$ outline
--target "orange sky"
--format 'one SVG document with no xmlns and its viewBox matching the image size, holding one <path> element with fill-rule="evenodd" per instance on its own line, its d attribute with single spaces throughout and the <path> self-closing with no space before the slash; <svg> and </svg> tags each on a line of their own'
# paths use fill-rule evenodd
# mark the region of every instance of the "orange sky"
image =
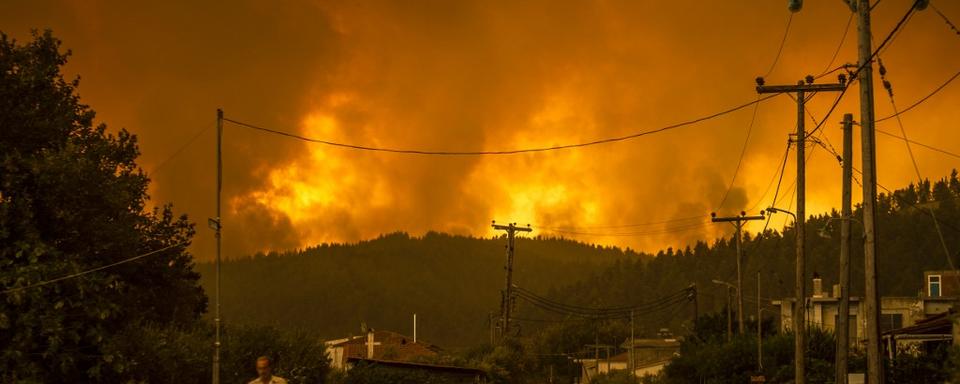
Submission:
<svg viewBox="0 0 960 384">
<path fill-rule="evenodd" d="M 82 76 L 80 95 L 111 128 L 125 127 L 141 137 L 142 164 L 154 181 L 151 191 L 154 203 L 170 202 L 200 223 L 194 249 L 199 260 L 213 257 L 213 236 L 203 222 L 214 213 L 215 109 L 221 106 L 229 118 L 317 138 L 371 146 L 464 151 L 515 149 L 573 143 L 643 131 L 695 118 L 756 99 L 754 78 L 767 72 L 777 52 L 789 15 L 784 1 L 526 1 L 230 2 L 222 5 L 180 0 L 135 5 L 122 1 L 9 1 L 0 4 L 0 30 L 23 40 L 32 28 L 51 28 L 73 53 L 66 72 Z M 589 227 L 573 231 L 606 235 L 566 234 L 581 240 L 650 251 L 729 233 L 729 226 L 705 224 L 714 209 L 723 215 L 771 205 L 772 191 L 763 196 L 780 163 L 788 133 L 794 130 L 796 105 L 783 95 L 761 104 L 734 188 L 723 206 L 718 206 L 732 178 L 753 111 L 750 107 L 714 120 L 629 141 L 555 152 L 489 157 L 432 157 L 364 152 L 305 143 L 227 125 L 224 140 L 224 240 L 226 257 L 326 242 L 355 241 L 398 230 L 420 235 L 428 230 L 491 236 L 490 220 L 533 224 L 536 234 L 559 234 L 543 228 Z M 882 56 L 901 109 L 924 96 L 960 69 L 960 40 L 931 8 L 915 15 Z M 839 42 L 850 12 L 841 1 L 809 1 L 794 18 L 781 56 L 766 83 L 790 85 L 806 75 L 824 72 Z M 953 84 L 902 118 L 910 139 L 959 153 L 960 85 Z M 840 166 L 826 151 L 815 149 L 808 171 L 808 214 L 839 206 Z M 895 189 L 916 179 L 903 142 L 878 134 L 880 184 Z M 874 9 L 874 32 L 879 43 L 913 1 L 885 0 Z M 913 148 L 924 177 L 944 178 L 960 160 L 918 147 Z M 839 150 L 841 113 L 850 112 L 860 119 L 856 84 L 824 127 L 825 137 Z M 855 21 L 833 66 L 856 60 Z M 819 120 L 827 112 L 835 95 L 817 95 L 807 106 Z M 877 80 L 876 114 L 882 118 L 893 111 Z M 949 17 L 960 22 L 960 2 L 933 1 Z M 790 157 L 781 197 L 792 183 L 795 160 Z M 877 127 L 898 134 L 894 119 Z M 201 136 L 177 153 L 199 131 Z M 789 195 L 777 205 L 787 209 Z"/>
</svg>

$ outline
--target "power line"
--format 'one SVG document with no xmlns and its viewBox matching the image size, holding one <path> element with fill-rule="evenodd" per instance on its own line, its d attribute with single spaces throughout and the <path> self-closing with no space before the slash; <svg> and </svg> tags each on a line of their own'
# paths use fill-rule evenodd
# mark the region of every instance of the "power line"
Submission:
<svg viewBox="0 0 960 384">
<path fill-rule="evenodd" d="M 833 104 L 828 111 L 824 118 L 806 137 L 810 137 L 820 129 L 824 122 L 828 120 L 849 88 L 862 70 L 872 64 L 873 60 L 884 48 L 891 40 L 894 36 L 905 24 L 916 9 L 915 5 L 912 3 L 907 12 L 898 22 L 895 26 L 888 34 L 877 48 L 873 52 L 867 61 L 859 64 L 856 70 L 849 76 L 850 80 L 840 93 Z"/>
<path fill-rule="evenodd" d="M 933 96 L 944 88 L 954 80 L 958 77 L 960 77 L 960 70 L 952 76 L 926 96 L 902 110 L 898 111 L 891 115 L 875 120 L 875 122 L 880 122 L 894 118 L 906 112 L 911 110 L 924 102 L 928 99 Z"/>
<path fill-rule="evenodd" d="M 955 24 L 950 21 L 945 14 L 940 11 L 933 3 L 928 4 L 933 8 L 938 15 L 943 19 L 950 29 L 954 31 L 959 37 L 960 35 L 960 29 L 957 28 Z"/>
<path fill-rule="evenodd" d="M 590 226 L 557 226 L 533 225 L 539 229 L 558 230 L 573 230 L 571 231 L 582 230 L 615 229 L 630 228 L 647 226 L 673 223 L 678 222 L 690 221 L 695 219 L 700 220 L 704 220 L 704 215 L 697 215 L 695 216 L 690 216 L 664 220 L 641 223 L 616 225 Z"/>
<path fill-rule="evenodd" d="M 789 155 L 790 143 L 788 140 L 784 154 L 782 158 L 779 162 L 782 164 L 778 171 L 776 167 L 767 186 L 764 192 L 754 205 L 749 209 L 747 210 L 748 212 L 753 211 L 760 206 L 772 187 L 774 182 L 778 179 L 778 173 L 780 176 L 779 178 L 782 182 L 782 177 L 786 164 L 787 159 Z M 779 181 L 777 184 L 777 192 L 779 191 L 780 183 Z M 776 191 L 775 193 L 775 199 L 776 197 Z"/>
<path fill-rule="evenodd" d="M 958 154 L 939 148 L 935 147 L 922 143 L 894 134 L 877 129 L 876 132 L 888 136 L 901 140 L 905 140 L 911 144 L 912 144 L 931 150 L 953 157 L 960 158 L 960 154 Z"/>
<path fill-rule="evenodd" d="M 830 66 L 834 63 L 845 42 L 851 24 L 854 17 L 855 13 L 851 12 L 843 31 L 840 41 L 830 60 L 822 72 L 818 77 L 821 77 L 840 69 L 844 67 L 842 66 L 834 70 L 830 70 Z"/>
<path fill-rule="evenodd" d="M 518 297 L 539 308 L 559 314 L 594 319 L 614 319 L 629 316 L 631 312 L 637 315 L 642 315 L 655 313 L 671 307 L 679 303 L 690 301 L 693 288 L 685 288 L 677 292 L 650 302 L 630 306 L 610 307 L 585 307 L 562 303 L 545 298 L 525 289 L 517 287 L 515 292 Z"/>
<path fill-rule="evenodd" d="M 705 228 L 709 220 L 699 222 L 677 225 L 678 226 L 658 229 L 654 229 L 642 231 L 618 232 L 596 232 L 572 230 L 554 229 L 543 229 L 549 232 L 564 234 L 597 237 L 645 236 L 666 234 L 683 232 Z"/>
<path fill-rule="evenodd" d="M 287 137 L 303 141 L 337 147 L 367 151 L 417 155 L 460 156 L 507 155 L 552 151 L 591 146 L 629 140 L 653 134 L 667 131 L 691 125 L 716 118 L 773 98 L 777 95 L 771 95 L 762 98 L 705 116 L 650 130 L 638 132 L 622 136 L 601 139 L 580 143 L 509 150 L 473 151 L 428 150 L 408 149 L 403 149 L 384 147 L 376 147 L 343 143 L 313 138 L 263 127 L 223 117 L 223 121 L 229 122 L 242 127 Z"/>
<path fill-rule="evenodd" d="M 750 122 L 748 126 L 746 135 L 731 181 L 715 211 L 719 211 L 727 200 L 731 191 L 734 187 L 736 179 L 742 164 L 749 142 L 756 119 L 759 107 L 759 103 L 755 104 Z M 791 14 L 791 21 L 792 19 L 792 12 Z M 788 27 L 789 29 L 789 22 Z"/>
<path fill-rule="evenodd" d="M 915 203 L 907 201 L 906 203 L 913 208 L 922 213 L 929 216 L 938 223 L 948 228 L 960 233 L 960 228 L 957 227 L 934 216 L 931 216 L 929 212 Z M 877 182 L 877 187 L 885 191 L 888 195 L 892 196 L 894 195 L 894 191 L 884 186 Z M 862 171 L 856 167 L 852 167 L 853 172 L 862 175 Z M 854 174 L 854 179 L 858 184 L 862 185 Z M 825 149 L 829 151 L 826 147 L 822 147 Z"/>
<path fill-rule="evenodd" d="M 152 168 L 147 174 L 148 176 L 152 175 L 162 168 L 171 160 L 176 157 L 184 150 L 188 147 L 195 141 L 203 134 L 211 128 L 216 125 L 214 121 L 211 123 L 206 125 L 199 130 L 189 139 L 171 154 Z"/>
<path fill-rule="evenodd" d="M 45 281 L 21 287 L 7 289 L 1 292 L 0 293 L 5 294 L 22 291 L 43 286 L 62 281 L 86 275 L 95 272 L 103 270 L 127 263 L 141 259 L 176 247 L 188 245 L 189 241 L 179 243 L 175 244 L 143 254 L 102 266 L 76 273 Z"/>
<path fill-rule="evenodd" d="M 769 76 L 773 71 L 780 58 L 791 27 L 794 13 L 790 11 L 787 24 L 776 55 L 770 67 L 764 77 Z"/>
<path fill-rule="evenodd" d="M 911 161 L 918 179 L 918 183 L 923 183 L 923 178 L 916 159 L 914 155 L 901 118 L 897 115 L 896 119 Z M 929 212 L 934 222 L 934 226 L 946 258 L 951 270 L 956 271 L 956 267 L 953 262 L 952 258 L 935 213 L 933 208 L 929 208 Z M 897 109 L 894 97 L 891 84 L 886 78 L 886 69 L 881 60 L 879 61 L 881 78 L 883 85 L 887 92 L 893 109 L 896 115 Z"/>
</svg>

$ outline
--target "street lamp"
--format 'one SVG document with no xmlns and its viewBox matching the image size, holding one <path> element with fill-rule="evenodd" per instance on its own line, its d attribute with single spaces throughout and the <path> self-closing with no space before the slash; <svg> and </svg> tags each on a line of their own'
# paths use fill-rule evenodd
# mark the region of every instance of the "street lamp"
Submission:
<svg viewBox="0 0 960 384">
<path fill-rule="evenodd" d="M 795 354 L 795 383 L 800 384 L 805 383 L 805 365 L 804 356 L 807 347 L 806 334 L 805 280 L 804 241 L 805 243 L 803 216 L 798 219 L 797 215 L 789 211 L 773 207 L 770 207 L 765 210 L 772 214 L 777 212 L 789 214 L 793 217 L 796 224 L 796 241 L 797 255 L 795 267 L 795 289 L 796 303 L 794 307 L 793 319 Z M 798 208 L 802 210 L 802 204 L 798 204 Z"/>
<path fill-rule="evenodd" d="M 796 220 L 796 215 L 792 212 L 774 207 L 769 207 L 765 209 L 765 211 L 772 214 L 775 213 L 783 213 L 788 214 L 791 216 Z"/>
</svg>

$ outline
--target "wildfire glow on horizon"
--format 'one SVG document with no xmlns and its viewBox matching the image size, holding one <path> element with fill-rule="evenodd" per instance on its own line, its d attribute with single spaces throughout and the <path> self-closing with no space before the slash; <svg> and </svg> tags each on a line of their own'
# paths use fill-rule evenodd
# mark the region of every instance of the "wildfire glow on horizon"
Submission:
<svg viewBox="0 0 960 384">
<path fill-rule="evenodd" d="M 764 76 L 768 84 L 789 84 L 856 60 L 856 26 L 842 2 L 809 2 L 791 20 L 785 2 L 726 1 L 718 2 L 607 1 L 585 2 L 392 1 L 354 2 L 305 1 L 274 3 L 242 1 L 226 6 L 180 1 L 135 5 L 112 1 L 13 1 L 0 5 L 4 33 L 25 41 L 31 28 L 49 28 L 73 53 L 66 70 L 82 76 L 80 95 L 112 129 L 125 128 L 138 135 L 154 203 L 170 203 L 199 223 L 214 215 L 215 146 L 214 111 L 221 107 L 230 119 L 311 138 L 363 146 L 438 151 L 494 151 L 557 146 L 624 136 L 707 116 L 757 99 L 754 78 Z M 417 236 L 431 230 L 473 236 L 495 236 L 490 221 L 532 224 L 532 235 L 557 236 L 651 252 L 730 235 L 732 226 L 709 223 L 710 214 L 756 213 L 770 205 L 793 211 L 796 152 L 790 151 L 779 191 L 775 190 L 789 133 L 796 132 L 796 103 L 783 95 L 723 116 L 629 140 L 563 150 L 489 156 L 430 156 L 364 151 L 306 142 L 226 123 L 224 129 L 224 240 L 226 257 L 333 242 L 353 242 L 400 230 Z M 900 110 L 923 98 L 960 70 L 960 39 L 937 14 L 929 10 L 916 13 L 880 55 Z M 807 213 L 823 214 L 840 205 L 840 166 L 826 148 L 840 151 L 842 114 L 851 113 L 859 120 L 859 88 L 854 83 L 817 135 L 824 145 L 808 145 Z M 901 118 L 910 140 L 959 153 L 960 85 L 952 83 Z M 901 188 L 917 179 L 903 140 L 878 134 L 879 182 L 889 189 Z M 913 151 L 923 177 L 939 180 L 960 166 L 959 159 L 915 145 Z M 874 41 L 882 41 L 911 4 L 909 0 L 885 0 L 874 10 Z M 822 120 L 838 95 L 822 92 L 809 101 L 808 131 Z M 213 235 L 200 227 L 192 249 L 201 261 L 213 255 Z M 877 117 L 892 115 L 892 103 L 875 74 Z M 960 20 L 960 2 L 935 2 L 947 16 Z M 877 124 L 883 132 L 902 135 L 895 118 Z M 769 228 L 780 229 L 791 220 L 775 214 Z M 752 221 L 746 229 L 757 233 L 765 223 Z M 835 72 L 816 81 L 836 82 Z M 855 152 L 859 152 L 859 128 L 855 128 Z"/>
</svg>

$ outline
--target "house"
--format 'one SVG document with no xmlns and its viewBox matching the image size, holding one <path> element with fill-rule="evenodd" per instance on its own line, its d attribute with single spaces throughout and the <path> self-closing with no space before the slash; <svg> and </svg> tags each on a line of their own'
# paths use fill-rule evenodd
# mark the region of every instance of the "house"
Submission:
<svg viewBox="0 0 960 384">
<path fill-rule="evenodd" d="M 361 365 L 374 366 L 384 369 L 396 372 L 422 372 L 438 379 L 443 382 L 456 383 L 487 383 L 487 378 L 486 373 L 481 369 L 454 366 L 413 362 L 376 359 L 370 359 L 358 357 L 348 357 L 346 361 L 347 370 Z"/>
<path fill-rule="evenodd" d="M 919 321 L 912 325 L 897 329 L 889 330 L 883 333 L 883 340 L 887 348 L 888 355 L 892 359 L 899 351 L 918 352 L 924 349 L 930 350 L 938 344 L 949 343 L 960 346 L 960 325 L 957 321 L 959 316 L 951 310 Z"/>
<path fill-rule="evenodd" d="M 929 271 L 924 273 L 924 291 L 917 297 L 880 297 L 880 331 L 885 332 L 911 326 L 930 317 L 945 313 L 958 303 L 957 293 L 960 292 L 960 285 L 957 274 L 951 271 Z M 807 324 L 834 332 L 838 323 L 840 288 L 834 284 L 832 293 L 823 291 L 823 280 L 816 276 L 813 280 L 813 293 L 805 301 Z M 857 348 L 865 341 L 866 329 L 866 318 L 861 313 L 862 298 L 850 296 L 848 317 L 850 346 Z M 773 301 L 772 305 L 780 307 L 781 331 L 787 332 L 792 330 L 794 308 L 796 304 L 796 298 L 786 298 Z"/>
<path fill-rule="evenodd" d="M 438 356 L 442 350 L 438 347 L 391 331 L 375 331 L 370 328 L 364 336 L 353 336 L 340 339 L 325 341 L 327 357 L 331 360 L 330 366 L 335 369 L 345 370 L 349 368 L 347 364 L 349 359 L 356 358 L 401 362 L 412 362 Z"/>
<path fill-rule="evenodd" d="M 575 359 L 581 366 L 581 372 L 580 383 L 586 383 L 599 374 L 604 374 L 617 370 L 630 370 L 631 349 L 633 358 L 633 376 L 640 377 L 659 374 L 671 359 L 679 352 L 680 342 L 673 338 L 657 338 L 655 339 L 641 339 L 627 340 L 619 346 L 626 351 L 613 356 L 609 356 L 609 349 L 604 350 L 608 352 L 607 358 L 598 358 L 600 352 L 596 352 L 594 358 Z"/>
</svg>

